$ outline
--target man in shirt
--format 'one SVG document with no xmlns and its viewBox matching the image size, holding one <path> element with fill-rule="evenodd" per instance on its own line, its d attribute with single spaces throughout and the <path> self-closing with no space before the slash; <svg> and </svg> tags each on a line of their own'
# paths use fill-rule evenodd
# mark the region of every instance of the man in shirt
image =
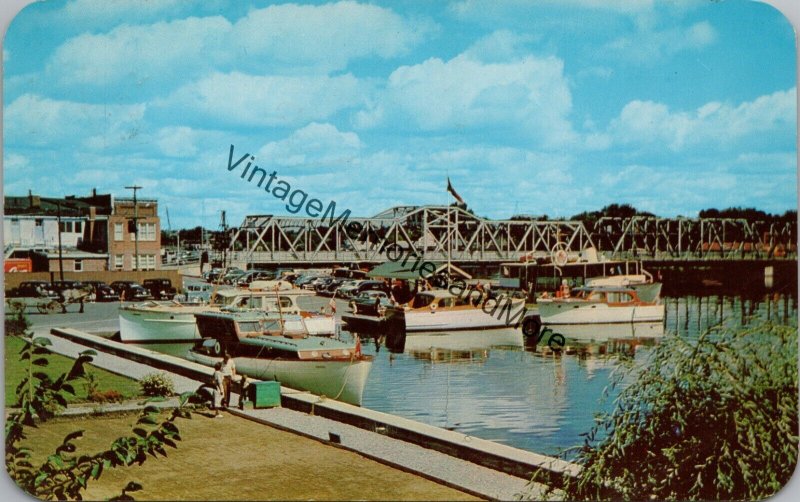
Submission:
<svg viewBox="0 0 800 502">
<path fill-rule="evenodd" d="M 235 363 L 228 353 L 225 353 L 223 357 L 221 372 L 223 376 L 223 399 L 222 404 L 223 408 L 227 408 L 230 402 L 231 386 L 232 380 L 236 375 Z"/>
</svg>

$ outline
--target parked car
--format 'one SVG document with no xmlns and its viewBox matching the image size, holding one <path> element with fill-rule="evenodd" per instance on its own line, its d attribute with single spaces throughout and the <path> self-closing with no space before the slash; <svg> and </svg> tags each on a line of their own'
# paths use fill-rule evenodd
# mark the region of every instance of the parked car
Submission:
<svg viewBox="0 0 800 502">
<path fill-rule="evenodd" d="M 141 285 L 133 281 L 113 281 L 110 285 L 119 296 L 122 299 L 126 301 L 137 301 L 149 299 L 150 295 L 149 291 Z"/>
<path fill-rule="evenodd" d="M 386 292 L 379 290 L 368 290 L 362 292 L 352 300 L 349 304 L 353 313 L 362 315 L 381 316 L 386 308 L 393 305 Z"/>
<path fill-rule="evenodd" d="M 208 282 L 217 282 L 220 277 L 223 273 L 225 269 L 219 268 L 213 268 L 203 274 L 203 278 Z"/>
<path fill-rule="evenodd" d="M 239 278 L 248 272 L 237 268 L 232 268 L 227 271 L 222 277 L 222 282 L 225 284 L 235 285 Z"/>
<path fill-rule="evenodd" d="M 92 288 L 93 292 L 93 301 L 99 302 L 110 301 L 119 301 L 119 294 L 104 281 L 84 281 L 84 284 Z"/>
<path fill-rule="evenodd" d="M 49 282 L 45 281 L 27 281 L 20 283 L 18 287 L 10 289 L 6 293 L 6 298 L 37 297 L 48 297 L 57 298 L 58 294 Z"/>
<path fill-rule="evenodd" d="M 69 280 L 65 280 L 61 281 L 52 281 L 52 288 L 55 292 L 60 294 L 63 291 L 69 289 L 80 289 L 84 287 L 84 283 L 79 281 Z"/>
<path fill-rule="evenodd" d="M 335 278 L 329 277 L 322 277 L 310 283 L 313 287 L 316 293 L 320 293 L 326 289 Z"/>
<path fill-rule="evenodd" d="M 351 280 L 347 281 L 340 286 L 336 292 L 337 297 L 346 299 L 350 299 L 356 291 L 360 284 L 365 281 L 357 280 Z"/>
<path fill-rule="evenodd" d="M 159 300 L 165 299 L 170 300 L 174 298 L 178 291 L 173 286 L 170 279 L 164 278 L 155 278 L 153 279 L 147 279 L 143 281 L 143 287 L 148 290 L 150 294 L 154 299 Z"/>
<path fill-rule="evenodd" d="M 294 284 L 295 286 L 303 288 L 306 284 L 311 282 L 322 276 L 315 274 L 308 274 L 306 275 L 302 275 L 296 279 Z"/>
<path fill-rule="evenodd" d="M 326 286 L 321 288 L 317 293 L 322 296 L 334 296 L 340 286 L 346 282 L 345 280 L 336 278 L 332 278 L 330 282 Z"/>
<path fill-rule="evenodd" d="M 382 281 L 372 280 L 365 280 L 358 285 L 350 294 L 352 298 L 358 297 L 362 293 L 368 291 L 382 291 L 388 296 L 391 290 L 390 286 L 386 282 Z"/>
<path fill-rule="evenodd" d="M 253 281 L 262 280 L 266 281 L 275 279 L 275 275 L 274 272 L 265 270 L 250 270 L 238 278 L 235 285 L 242 287 L 248 287 Z"/>
</svg>

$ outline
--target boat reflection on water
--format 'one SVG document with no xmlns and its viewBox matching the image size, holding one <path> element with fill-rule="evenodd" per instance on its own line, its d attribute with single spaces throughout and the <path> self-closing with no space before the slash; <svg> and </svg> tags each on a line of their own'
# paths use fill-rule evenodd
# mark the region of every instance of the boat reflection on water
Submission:
<svg viewBox="0 0 800 502">
<path fill-rule="evenodd" d="M 489 357 L 490 349 L 521 350 L 524 346 L 524 337 L 519 329 L 504 328 L 502 329 L 476 330 L 468 330 L 451 333 L 435 332 L 421 332 L 406 335 L 403 352 L 419 360 L 428 361 L 432 363 L 449 362 L 463 362 L 472 363 L 485 361 Z"/>
<path fill-rule="evenodd" d="M 586 357 L 595 355 L 618 354 L 634 355 L 638 347 L 655 345 L 665 335 L 664 322 L 641 322 L 637 323 L 594 325 L 581 324 L 577 325 L 564 324 L 550 327 L 544 325 L 538 337 L 527 337 L 526 344 L 529 350 L 545 355 L 553 355 L 566 354 Z"/>
</svg>

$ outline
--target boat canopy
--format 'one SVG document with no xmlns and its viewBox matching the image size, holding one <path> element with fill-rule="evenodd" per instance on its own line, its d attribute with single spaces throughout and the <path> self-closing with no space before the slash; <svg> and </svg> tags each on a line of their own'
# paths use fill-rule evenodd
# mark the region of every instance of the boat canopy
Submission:
<svg viewBox="0 0 800 502">
<path fill-rule="evenodd" d="M 430 262 L 423 259 L 418 259 L 414 256 L 409 256 L 403 261 L 388 261 L 381 264 L 370 271 L 367 276 L 371 278 L 386 278 L 406 280 L 427 279 L 422 274 L 420 268 L 423 263 L 432 263 L 435 267 L 433 275 L 443 272 L 458 275 L 470 280 L 472 276 L 454 265 L 443 262 Z"/>
</svg>

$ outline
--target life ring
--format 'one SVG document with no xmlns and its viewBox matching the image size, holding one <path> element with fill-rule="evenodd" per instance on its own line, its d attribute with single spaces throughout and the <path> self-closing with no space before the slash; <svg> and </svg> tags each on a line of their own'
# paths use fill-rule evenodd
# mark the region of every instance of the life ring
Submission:
<svg viewBox="0 0 800 502">
<path fill-rule="evenodd" d="M 222 356 L 223 352 L 223 349 L 221 344 L 219 340 L 217 340 L 212 349 L 212 351 L 213 355 L 218 356 Z"/>
<path fill-rule="evenodd" d="M 539 316 L 533 315 L 534 316 L 529 316 L 524 319 L 522 325 L 522 331 L 525 336 L 538 336 L 540 332 L 542 324 L 541 320 Z"/>
<path fill-rule="evenodd" d="M 430 309 L 433 314 L 435 312 L 437 308 L 437 304 L 435 303 L 431 303 L 430 305 Z"/>
</svg>

